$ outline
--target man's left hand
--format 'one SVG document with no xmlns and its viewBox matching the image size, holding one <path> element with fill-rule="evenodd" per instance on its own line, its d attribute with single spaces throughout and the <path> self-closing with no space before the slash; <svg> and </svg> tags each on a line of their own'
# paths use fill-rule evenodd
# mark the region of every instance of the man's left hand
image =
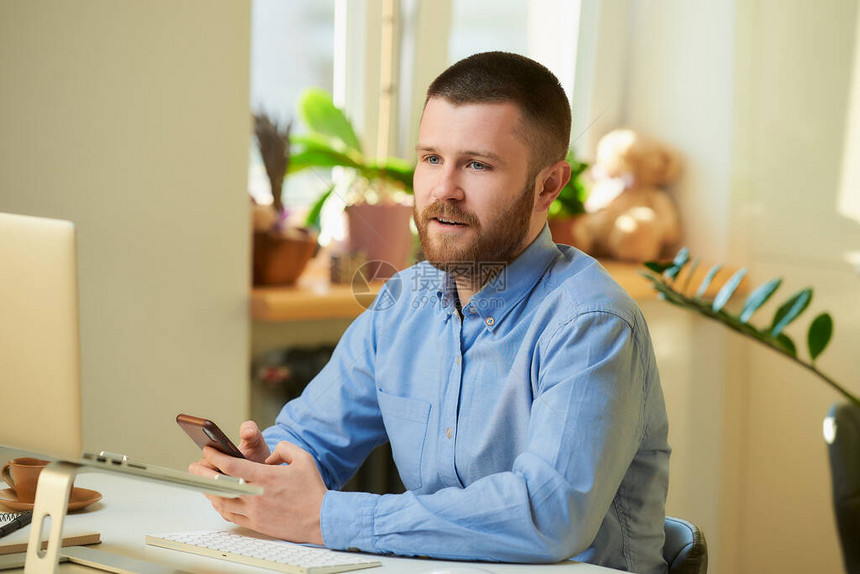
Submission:
<svg viewBox="0 0 860 574">
<path fill-rule="evenodd" d="M 203 449 L 204 459 L 227 475 L 240 478 L 264 488 L 264 494 L 257 496 L 241 496 L 235 499 L 209 495 L 205 495 L 224 519 L 270 536 L 298 543 L 324 544 L 320 527 L 320 510 L 327 490 L 313 457 L 302 449 L 287 442 L 280 442 L 263 464 L 229 456 L 209 447 Z M 217 472 L 199 463 L 193 463 L 188 467 L 191 473 L 202 476 L 215 476 Z"/>
</svg>

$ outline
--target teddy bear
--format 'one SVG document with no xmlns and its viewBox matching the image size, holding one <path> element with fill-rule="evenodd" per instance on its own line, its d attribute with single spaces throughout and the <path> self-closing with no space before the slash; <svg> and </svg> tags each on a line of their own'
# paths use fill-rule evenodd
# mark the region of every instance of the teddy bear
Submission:
<svg viewBox="0 0 860 574">
<path fill-rule="evenodd" d="M 673 251 L 680 239 L 680 224 L 676 208 L 664 188 L 676 181 L 680 173 L 680 162 L 676 153 L 658 141 L 628 129 L 619 129 L 605 134 L 598 143 L 595 161 L 589 173 L 593 183 L 585 204 L 586 213 L 578 219 L 572 229 L 574 245 L 592 255 L 633 262 L 643 262 L 657 259 Z"/>
</svg>

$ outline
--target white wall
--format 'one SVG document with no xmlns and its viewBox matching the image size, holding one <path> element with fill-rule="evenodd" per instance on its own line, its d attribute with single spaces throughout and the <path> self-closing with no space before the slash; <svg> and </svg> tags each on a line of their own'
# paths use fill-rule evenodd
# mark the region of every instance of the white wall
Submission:
<svg viewBox="0 0 860 574">
<path fill-rule="evenodd" d="M 846 154 L 848 108 L 860 106 L 860 94 L 850 92 L 857 59 L 858 0 L 833 0 L 824 7 L 800 0 L 752 0 L 720 3 L 638 0 L 628 3 L 630 14 L 626 72 L 619 86 L 626 99 L 621 123 L 657 136 L 680 149 L 686 161 L 686 172 L 675 193 L 684 221 L 687 244 L 707 261 L 749 266 L 752 286 L 777 275 L 786 278 L 778 303 L 804 286 L 816 287 L 812 308 L 790 331 L 805 357 L 805 329 L 816 313 L 830 309 L 837 323 L 834 341 L 819 366 L 855 392 L 860 392 L 853 350 L 860 344 L 860 312 L 857 305 L 860 281 L 845 256 L 860 247 L 860 225 L 838 210 L 860 192 L 842 185 L 843 167 L 857 162 Z M 841 398 L 821 382 L 781 357 L 715 325 L 655 303 L 643 306 L 654 335 L 670 416 L 670 438 L 674 448 L 668 512 L 689 518 L 702 525 L 709 540 L 712 572 L 838 572 L 842 570 L 830 497 L 829 470 L 820 426 L 828 406 Z M 763 308 L 755 324 L 767 324 L 776 303 Z"/>
<path fill-rule="evenodd" d="M 0 3 L 0 211 L 70 219 L 78 228 L 84 440 L 85 449 L 124 452 L 147 462 L 183 467 L 198 453 L 172 420 L 178 412 L 187 411 L 216 419 L 226 429 L 235 429 L 248 410 L 248 321 L 249 249 L 246 186 L 250 126 L 248 102 L 249 82 L 250 0 L 114 2 L 91 0 L 81 2 L 12 0 Z"/>
<path fill-rule="evenodd" d="M 745 97 L 738 99 L 738 136 L 746 153 L 738 158 L 739 177 L 735 190 L 739 226 L 745 230 L 751 272 L 757 283 L 774 276 L 785 277 L 780 299 L 763 311 L 761 321 L 766 323 L 777 304 L 804 286 L 816 288 L 810 310 L 789 329 L 802 357 L 806 357 L 806 328 L 817 313 L 829 309 L 835 320 L 834 342 L 819 360 L 817 366 L 856 393 L 860 392 L 855 351 L 860 345 L 860 279 L 846 260 L 846 253 L 860 248 L 860 224 L 839 212 L 843 165 L 856 165 L 858 158 L 848 154 L 848 149 L 849 107 L 860 105 L 860 93 L 853 90 L 855 63 L 860 56 L 857 42 L 860 4 L 857 0 L 830 0 L 825 10 L 801 0 L 760 0 L 744 4 L 739 15 L 738 54 L 746 63 L 737 80 Z M 736 534 L 744 572 L 843 572 L 832 508 L 829 468 L 820 426 L 829 406 L 841 398 L 818 379 L 771 353 L 758 350 L 747 355 L 748 387 L 744 402 L 750 414 L 744 454 L 747 479 L 742 492 L 743 526 Z M 860 199 L 860 189 L 845 190 L 855 201 Z"/>
<path fill-rule="evenodd" d="M 692 3 L 684 1 L 628 0 L 584 1 L 601 29 L 596 44 L 600 54 L 589 81 L 601 93 L 613 95 L 587 101 L 592 118 L 599 118 L 581 143 L 592 146 L 608 130 L 624 125 L 654 136 L 678 149 L 685 161 L 684 177 L 672 190 L 684 223 L 685 243 L 708 264 L 724 260 L 728 252 L 731 220 L 731 175 L 733 136 L 734 2 Z M 733 343 L 723 329 L 659 302 L 641 304 L 652 332 L 669 413 L 672 453 L 667 513 L 692 520 L 704 530 L 711 548 L 710 571 L 720 573 L 724 560 L 723 551 L 736 497 L 730 496 L 736 455 L 726 442 L 736 425 L 726 402 L 733 393 L 726 385 L 732 368 L 729 358 Z"/>
</svg>

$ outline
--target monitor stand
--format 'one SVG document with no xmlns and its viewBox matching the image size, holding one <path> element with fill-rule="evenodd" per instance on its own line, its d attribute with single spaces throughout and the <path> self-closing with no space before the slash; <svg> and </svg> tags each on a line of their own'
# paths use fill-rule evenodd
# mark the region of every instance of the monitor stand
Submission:
<svg viewBox="0 0 860 574">
<path fill-rule="evenodd" d="M 62 529 L 68 507 L 68 502 L 73 482 L 81 466 L 67 461 L 56 461 L 49 464 L 41 471 L 37 490 L 25 563 L 25 574 L 55 574 L 60 562 L 68 561 L 119 574 L 176 574 L 183 572 L 150 562 L 130 558 L 90 548 L 78 547 L 61 548 L 62 542 Z M 42 534 L 45 526 L 46 518 L 50 518 L 50 531 L 46 549 L 41 548 Z"/>
</svg>

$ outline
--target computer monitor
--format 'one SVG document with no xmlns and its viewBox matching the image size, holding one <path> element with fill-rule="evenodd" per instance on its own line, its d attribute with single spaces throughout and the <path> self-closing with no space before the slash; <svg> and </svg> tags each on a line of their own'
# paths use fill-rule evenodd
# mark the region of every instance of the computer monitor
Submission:
<svg viewBox="0 0 860 574">
<path fill-rule="evenodd" d="M 81 456 L 82 444 L 77 282 L 75 229 L 72 222 L 0 213 L 0 405 L 0 445 L 55 457 L 76 458 Z"/>
</svg>

